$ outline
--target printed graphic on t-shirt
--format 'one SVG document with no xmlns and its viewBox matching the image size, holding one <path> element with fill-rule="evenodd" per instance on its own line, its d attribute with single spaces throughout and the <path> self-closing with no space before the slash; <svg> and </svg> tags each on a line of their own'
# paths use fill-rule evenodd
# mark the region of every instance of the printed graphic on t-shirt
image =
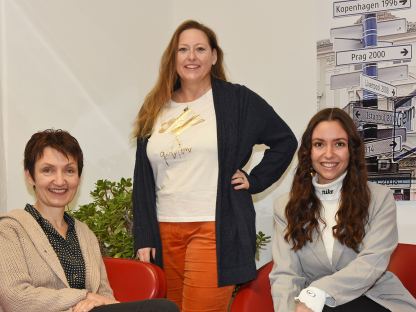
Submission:
<svg viewBox="0 0 416 312">
<path fill-rule="evenodd" d="M 195 125 L 201 123 L 205 121 L 200 115 L 195 113 L 190 109 L 187 106 L 180 115 L 162 123 L 158 133 L 164 133 L 169 132 L 177 136 L 186 130 Z"/>
<path fill-rule="evenodd" d="M 173 135 L 175 139 L 174 143 L 171 147 L 161 151 L 160 155 L 164 160 L 167 166 L 169 166 L 169 160 L 172 159 L 182 158 L 186 155 L 192 152 L 192 146 L 183 146 L 180 140 L 180 134 L 194 126 L 201 123 L 205 121 L 199 114 L 197 114 L 187 107 L 186 107 L 179 116 L 170 119 L 162 123 L 160 128 L 158 132 L 163 134 L 164 133 L 169 133 Z"/>
</svg>

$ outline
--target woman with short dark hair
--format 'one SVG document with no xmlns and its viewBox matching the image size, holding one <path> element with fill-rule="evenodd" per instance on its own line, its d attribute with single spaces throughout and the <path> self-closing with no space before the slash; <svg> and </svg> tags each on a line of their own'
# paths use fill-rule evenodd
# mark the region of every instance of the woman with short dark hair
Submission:
<svg viewBox="0 0 416 312">
<path fill-rule="evenodd" d="M 73 218 L 65 212 L 65 208 L 74 197 L 77 191 L 83 166 L 83 154 L 77 140 L 66 131 L 49 129 L 34 134 L 27 143 L 24 155 L 24 166 L 27 182 L 33 187 L 36 199 L 33 205 L 27 204 L 24 210 L 14 210 L 0 216 L 0 312 L 19 312 L 23 311 L 38 312 L 60 312 L 64 311 L 79 312 L 93 311 L 98 312 L 123 312 L 178 311 L 174 304 L 163 299 L 124 303 L 117 303 L 109 284 L 97 239 L 87 225 Z"/>
</svg>

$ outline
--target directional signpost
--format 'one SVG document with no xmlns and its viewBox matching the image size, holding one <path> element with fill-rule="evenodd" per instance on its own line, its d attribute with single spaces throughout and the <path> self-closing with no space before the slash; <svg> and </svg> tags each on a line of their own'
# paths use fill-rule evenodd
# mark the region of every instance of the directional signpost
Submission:
<svg viewBox="0 0 416 312">
<path fill-rule="evenodd" d="M 330 76 L 330 90 L 361 86 L 364 101 L 357 106 L 350 102 L 347 109 L 352 115 L 354 121 L 361 130 L 364 139 L 365 155 L 370 172 L 368 180 L 396 189 L 408 189 L 396 193 L 405 194 L 410 192 L 412 177 L 412 173 L 402 171 L 396 162 L 411 154 L 416 154 L 416 149 L 408 146 L 413 144 L 407 135 L 407 131 L 413 130 L 411 123 L 415 108 L 400 109 L 395 105 L 394 111 L 378 109 L 378 96 L 397 99 L 397 87 L 391 84 L 392 81 L 407 79 L 409 70 L 407 65 L 394 66 L 379 68 L 377 63 L 382 62 L 412 60 L 412 45 L 398 40 L 402 44 L 396 45 L 392 42 L 378 40 L 384 36 L 395 35 L 408 32 L 407 22 L 405 18 L 395 19 L 384 21 L 378 20 L 377 12 L 390 11 L 411 8 L 411 0 L 333 0 L 333 18 L 361 15 L 360 23 L 348 26 L 331 29 L 330 41 L 333 45 L 336 66 L 343 66 L 340 74 Z M 385 172 L 381 173 L 380 161 L 387 160 L 392 166 L 389 173 Z M 346 72 L 353 64 L 363 64 L 362 71 L 352 72 Z M 404 140 L 406 145 L 402 146 Z"/>
<path fill-rule="evenodd" d="M 378 12 L 382 11 L 403 9 L 407 9 L 411 7 L 411 0 L 358 0 L 354 1 L 338 1 L 333 3 L 333 17 L 341 17 L 353 15 L 358 15 Z"/>
<path fill-rule="evenodd" d="M 402 141 L 400 136 L 396 136 L 396 137 L 387 138 L 387 139 L 376 140 L 368 142 L 365 143 L 365 157 L 370 157 L 388 153 L 392 153 L 397 150 L 401 150 L 402 146 Z"/>
<path fill-rule="evenodd" d="M 340 51 L 336 52 L 336 65 L 358 64 L 363 63 L 371 63 L 384 61 L 399 60 L 412 59 L 412 45 L 408 44 L 409 45 L 401 45 L 385 47 L 378 48 L 356 49 L 358 50 Z"/>
<path fill-rule="evenodd" d="M 397 94 L 397 88 L 394 86 L 379 80 L 370 77 L 362 74 L 360 76 L 360 87 L 369 91 L 373 93 L 381 95 L 387 97 L 395 97 Z"/>
<path fill-rule="evenodd" d="M 399 118 L 401 113 L 396 113 L 396 119 L 392 111 L 373 109 L 369 108 L 353 107 L 353 120 L 357 122 L 379 124 L 393 126 L 400 120 L 403 118 Z M 400 124 L 396 126 L 401 126 Z"/>
</svg>

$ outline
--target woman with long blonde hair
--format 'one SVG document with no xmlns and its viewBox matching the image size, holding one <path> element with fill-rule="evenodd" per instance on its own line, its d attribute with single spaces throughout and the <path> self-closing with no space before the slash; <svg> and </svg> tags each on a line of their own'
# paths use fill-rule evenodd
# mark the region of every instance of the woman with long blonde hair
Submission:
<svg viewBox="0 0 416 312">
<path fill-rule="evenodd" d="M 133 198 L 135 250 L 140 261 L 154 261 L 163 267 L 167 275 L 168 298 L 172 300 L 184 311 L 227 311 L 234 285 L 242 283 L 254 278 L 256 274 L 255 257 L 256 242 L 255 215 L 251 194 L 261 192 L 279 179 L 289 164 L 297 145 L 294 135 L 286 124 L 260 96 L 243 86 L 227 82 L 223 66 L 223 53 L 212 30 L 196 21 L 189 20 L 182 23 L 175 31 L 162 57 L 158 81 L 145 99 L 137 118 L 135 131 L 137 143 Z M 242 169 L 249 159 L 255 144 L 264 144 L 269 147 L 260 163 L 249 173 L 245 173 Z"/>
</svg>

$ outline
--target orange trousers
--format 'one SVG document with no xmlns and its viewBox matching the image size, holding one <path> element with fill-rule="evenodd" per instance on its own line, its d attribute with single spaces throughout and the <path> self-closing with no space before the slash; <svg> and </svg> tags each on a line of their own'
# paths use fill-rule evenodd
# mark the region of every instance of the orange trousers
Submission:
<svg viewBox="0 0 416 312">
<path fill-rule="evenodd" d="M 234 286 L 217 287 L 217 264 L 216 251 L 215 222 L 159 222 L 162 244 L 164 269 L 167 281 L 167 298 L 176 303 L 182 312 L 227 312 Z"/>
</svg>

